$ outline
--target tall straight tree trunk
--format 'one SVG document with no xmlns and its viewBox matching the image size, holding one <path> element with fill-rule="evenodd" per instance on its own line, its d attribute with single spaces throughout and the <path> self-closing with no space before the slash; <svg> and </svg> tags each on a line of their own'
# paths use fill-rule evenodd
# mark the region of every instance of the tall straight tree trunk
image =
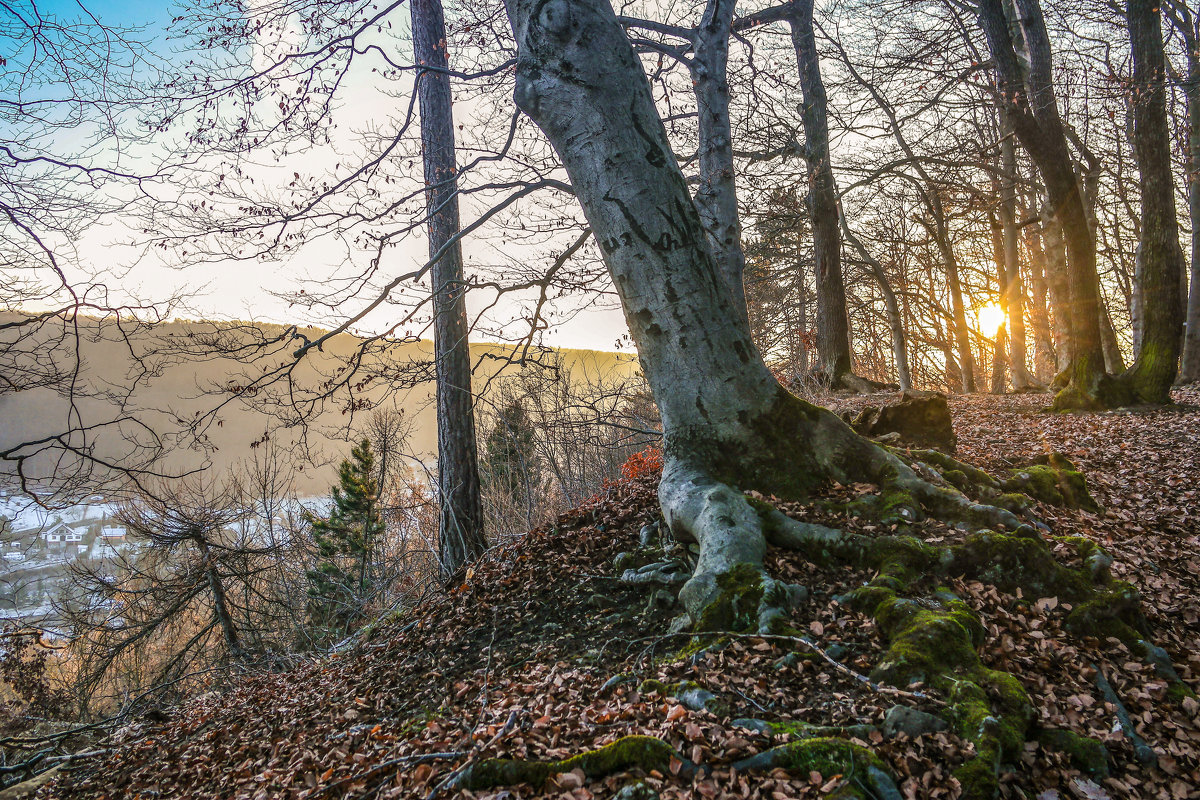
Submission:
<svg viewBox="0 0 1200 800">
<path fill-rule="evenodd" d="M 1166 70 L 1158 0 L 1128 0 L 1126 10 L 1133 64 L 1133 82 L 1134 140 L 1142 187 L 1141 196 L 1142 235 L 1139 248 L 1140 278 L 1137 289 L 1143 304 L 1141 345 L 1134 365 L 1121 377 L 1137 399 L 1152 403 L 1170 403 L 1170 388 L 1176 377 L 1181 345 L 1180 329 L 1184 318 L 1180 289 L 1184 268 L 1183 255 L 1179 245 L 1166 104 Z"/>
<path fill-rule="evenodd" d="M 1011 380 L 1014 391 L 1022 391 L 1032 387 L 1036 384 L 1028 370 L 1027 359 L 1025 319 L 1025 292 L 1020 263 L 1019 242 L 1016 214 L 1016 203 L 1017 163 L 1014 140 L 1015 135 L 1005 113 L 1001 112 L 1001 166 L 1003 173 L 999 214 L 1003 240 L 1003 267 L 1007 283 L 1001 287 L 1006 307 L 1009 335 L 1009 355 Z"/>
<path fill-rule="evenodd" d="M 969 330 L 958 262 L 952 247 L 947 237 L 939 237 L 946 273 L 947 282 L 951 297 L 954 337 L 958 348 L 961 383 L 961 388 L 964 393 L 972 393 L 976 391 L 975 376 L 975 361 L 971 346 Z"/>
<path fill-rule="evenodd" d="M 1186 181 L 1188 189 L 1188 206 L 1191 232 L 1189 293 L 1186 310 L 1186 327 L 1179 381 L 1187 383 L 1200 381 L 1200 18 L 1189 6 L 1188 0 L 1167 0 L 1164 4 L 1174 27 L 1184 41 L 1188 68 L 1184 85 L 1187 119 Z"/>
<path fill-rule="evenodd" d="M 736 192 L 730 114 L 730 94 L 727 68 L 729 39 L 736 0 L 709 0 L 693 40 L 694 57 L 689 61 L 698 111 L 700 185 L 694 198 L 717 258 L 721 273 L 729 288 L 735 309 L 746 309 L 744 283 L 745 257 L 741 239 L 741 224 Z"/>
<path fill-rule="evenodd" d="M 996 266 L 1000 303 L 1003 314 L 1002 323 L 998 326 L 993 342 L 993 353 L 990 386 L 990 393 L 995 394 L 1004 394 L 1006 385 L 1007 343 L 1006 329 L 1004 319 L 1008 318 L 1008 306 L 1007 291 L 1010 279 L 1007 274 L 1006 232 L 1003 224 L 991 215 L 990 223 L 993 257 Z"/>
<path fill-rule="evenodd" d="M 439 561 L 444 574 L 448 576 L 486 550 L 478 470 L 461 245 L 456 240 L 432 268 L 438 439 L 438 488 L 440 508 Z M 458 235 L 460 225 L 454 127 L 443 10 L 440 0 L 410 0 L 415 60 L 419 68 L 417 80 L 429 225 L 429 252 L 434 256 Z"/>
<path fill-rule="evenodd" d="M 1031 281 L 1030 318 L 1033 331 L 1034 349 L 1034 377 L 1041 385 L 1048 386 L 1057 372 L 1056 368 L 1054 344 L 1049 321 L 1048 300 L 1049 291 L 1046 276 L 1046 260 L 1041 244 L 1041 237 L 1035 226 L 1029 226 L 1026 238 L 1027 248 L 1029 255 Z"/>
<path fill-rule="evenodd" d="M 1055 358 L 1055 374 L 1065 380 L 1069 380 L 1068 370 L 1071 360 L 1069 323 L 1070 311 L 1070 290 L 1068 278 L 1067 251 L 1061 226 L 1056 218 L 1047 210 L 1043 215 L 1041 240 L 1044 245 L 1044 260 L 1049 300 L 1053 318 L 1052 333 Z"/>
<path fill-rule="evenodd" d="M 821 74 L 813 24 L 814 0 L 796 0 L 790 7 L 789 25 L 796 55 L 803 98 L 801 119 L 805 134 L 805 156 L 809 185 L 808 199 L 813 237 L 814 269 L 817 293 L 817 343 L 822 372 L 833 387 L 838 387 L 852 371 L 849 319 L 842 268 L 837 190 L 831 162 L 828 122 L 828 101 Z"/>
<path fill-rule="evenodd" d="M 1067 255 L 1067 273 L 1070 301 L 1066 323 L 1069 333 L 1070 359 L 1068 384 L 1054 400 L 1057 409 L 1106 407 L 1116 400 L 1110 395 L 1111 383 L 1105 371 L 1098 311 L 1099 304 L 1095 244 L 1053 88 L 1052 57 L 1049 38 L 1039 0 L 1015 0 L 1015 4 L 1024 46 L 1029 58 L 1029 70 L 1021 69 L 1002 0 L 979 0 L 978 17 L 992 55 L 999 91 L 1015 132 L 1041 173 L 1049 198 L 1051 211 L 1061 227 Z"/>
</svg>

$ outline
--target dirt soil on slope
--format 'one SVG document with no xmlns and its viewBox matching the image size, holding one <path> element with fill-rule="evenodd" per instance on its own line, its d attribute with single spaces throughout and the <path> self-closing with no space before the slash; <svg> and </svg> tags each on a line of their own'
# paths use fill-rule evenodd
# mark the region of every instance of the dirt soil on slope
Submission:
<svg viewBox="0 0 1200 800">
<path fill-rule="evenodd" d="M 732 762 L 788 740 L 789 733 L 764 734 L 733 722 L 744 717 L 825 725 L 880 725 L 887 710 L 900 703 L 937 713 L 940 702 L 878 688 L 861 679 L 883 656 L 884 644 L 870 619 L 842 608 L 834 598 L 872 578 L 863 570 L 816 568 L 795 552 L 771 552 L 768 567 L 774 576 L 809 587 L 810 595 L 793 613 L 792 623 L 835 659 L 829 661 L 795 642 L 740 638 L 700 653 L 687 653 L 688 637 L 666 635 L 668 623 L 680 610 L 652 602 L 653 589 L 619 584 L 612 560 L 636 548 L 641 527 L 658 519 L 654 474 L 623 481 L 512 547 L 493 551 L 453 593 L 373 628 L 352 649 L 291 672 L 244 679 L 228 690 L 200 695 L 172 711 L 167 721 L 132 723 L 101 746 L 112 752 L 77 762 L 37 796 L 65 798 L 419 798 L 610 797 L 638 782 L 665 798 L 797 798 L 825 796 L 856 776 L 810 772 L 737 772 Z M 1101 513 L 1037 506 L 1056 535 L 1082 535 L 1102 543 L 1116 558 L 1112 574 L 1138 586 L 1156 643 L 1167 649 L 1183 682 L 1200 690 L 1200 390 L 1180 392 L 1176 408 L 1083 415 L 1045 415 L 1045 395 L 952 399 L 961 459 L 997 473 L 1051 450 L 1063 452 L 1084 470 Z M 1117 641 L 1076 638 L 1063 630 L 1066 608 L 1055 598 L 1010 596 L 982 583 L 958 581 L 952 588 L 980 614 L 988 634 L 980 654 L 986 666 L 1014 673 L 1029 692 L 1044 728 L 1068 729 L 1104 742 L 1109 754 L 1109 777 L 1084 776 L 1066 756 L 1030 741 L 1001 777 L 1002 798 L 1183 798 L 1200 796 L 1200 703 L 1167 697 L 1167 684 Z M 634 733 L 658 737 L 707 770 L 690 777 L 677 759 L 665 770 L 617 772 L 594 780 L 576 770 L 537 784 L 472 791 L 448 789 L 447 781 L 478 758 L 562 759 Z M 879 754 L 906 797 L 957 797 L 960 787 L 951 772 L 971 755 L 972 744 L 946 731 L 907 738 L 861 729 L 859 742 Z M 1156 752 L 1157 766 L 1142 766 L 1096 683 L 1098 669 L 1118 692 L 1139 735 Z M 722 701 L 719 713 L 692 709 L 641 684 L 646 679 L 698 682 Z M 962 535 L 939 522 L 924 522 L 916 533 L 931 542 Z M 793 503 L 787 513 L 829 523 L 828 512 Z M 868 487 L 830 486 L 827 497 L 850 499 Z M 866 520 L 841 518 L 838 526 L 869 533 L 877 528 Z"/>
</svg>

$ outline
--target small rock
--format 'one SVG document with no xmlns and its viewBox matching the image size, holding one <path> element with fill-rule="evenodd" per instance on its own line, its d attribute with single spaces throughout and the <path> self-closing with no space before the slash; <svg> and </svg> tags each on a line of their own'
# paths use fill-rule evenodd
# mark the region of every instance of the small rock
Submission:
<svg viewBox="0 0 1200 800">
<path fill-rule="evenodd" d="M 624 785 L 614 796 L 614 800 L 658 800 L 659 796 L 657 791 L 644 781 L 638 781 Z"/>
<path fill-rule="evenodd" d="M 835 643 L 826 649 L 826 654 L 835 661 L 842 661 L 849 652 L 847 648 L 842 643 Z"/>
<path fill-rule="evenodd" d="M 619 674 L 611 677 L 603 684 L 600 690 L 603 693 L 615 688 L 620 685 L 630 683 L 634 681 L 634 677 L 626 674 Z"/>
<path fill-rule="evenodd" d="M 646 548 L 651 546 L 658 537 L 659 525 L 657 521 L 643 526 L 639 532 L 639 540 L 641 547 Z"/>
<path fill-rule="evenodd" d="M 648 600 L 646 608 L 647 612 L 653 612 L 659 609 L 671 608 L 676 602 L 676 595 L 666 590 L 659 589 L 652 593 Z"/>
<path fill-rule="evenodd" d="M 689 615 L 685 613 L 672 618 L 668 625 L 668 634 L 677 634 L 688 630 L 691 625 L 691 619 Z"/>
<path fill-rule="evenodd" d="M 897 705 L 888 710 L 885 715 L 882 728 L 885 736 L 891 737 L 901 733 L 913 738 L 928 733 L 942 731 L 948 729 L 948 723 L 939 717 L 907 706 Z"/>
</svg>

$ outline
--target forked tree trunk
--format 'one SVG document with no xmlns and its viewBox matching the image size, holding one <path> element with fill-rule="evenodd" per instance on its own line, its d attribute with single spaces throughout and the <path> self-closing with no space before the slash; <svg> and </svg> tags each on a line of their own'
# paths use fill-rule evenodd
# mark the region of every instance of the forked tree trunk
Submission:
<svg viewBox="0 0 1200 800">
<path fill-rule="evenodd" d="M 1099 321 L 1095 245 L 1054 93 L 1050 42 L 1039 0 L 1016 0 L 1015 4 L 1029 62 L 1028 72 L 1020 66 L 1002 0 L 979 0 L 978 17 L 992 55 L 1000 93 L 1018 138 L 1040 171 L 1048 194 L 1052 213 L 1061 226 L 1067 257 L 1067 273 L 1070 303 L 1065 321 L 1069 334 L 1070 360 L 1068 385 L 1055 399 L 1055 408 L 1093 408 L 1111 405 L 1111 384 L 1105 372 Z"/>
<path fill-rule="evenodd" d="M 1133 65 L 1133 88 L 1134 141 L 1142 186 L 1141 197 L 1142 234 L 1139 247 L 1140 273 L 1138 291 L 1143 308 L 1141 345 L 1134 364 L 1121 378 L 1138 400 L 1153 403 L 1170 403 L 1170 390 L 1176 376 L 1181 343 L 1180 329 L 1184 316 L 1180 293 L 1184 267 L 1182 250 L 1179 245 L 1166 104 L 1166 69 L 1158 3 L 1154 0 L 1127 0 L 1127 14 Z"/>
<path fill-rule="evenodd" d="M 508 0 L 507 8 L 518 48 L 515 101 L 543 130 L 562 161 L 603 254 L 662 418 L 665 465 L 659 491 L 664 516 L 676 537 L 699 540 L 700 553 L 695 572 L 679 595 L 695 622 L 719 601 L 721 578 L 747 564 L 768 581 L 762 569 L 767 540 L 763 520 L 741 491 L 750 489 L 786 497 L 799 497 L 827 478 L 897 481 L 923 492 L 914 473 L 895 456 L 854 434 L 836 415 L 801 401 L 783 390 L 766 367 L 720 275 L 718 263 L 669 143 L 640 63 L 606 0 Z"/>
<path fill-rule="evenodd" d="M 868 267 L 876 281 L 883 296 L 898 384 L 901 392 L 908 391 L 912 388 L 911 372 L 908 361 L 907 340 L 901 309 L 894 289 L 881 262 L 874 258 L 861 241 L 850 229 L 843 215 L 840 220 L 844 238 L 859 254 Z"/>
<path fill-rule="evenodd" d="M 461 246 L 455 241 L 432 268 L 438 439 L 438 489 L 440 506 L 439 561 L 446 576 L 478 557 L 486 550 L 478 469 Z M 435 255 L 458 235 L 460 224 L 452 106 L 443 11 L 440 0 L 412 0 L 411 7 L 415 62 L 429 68 L 417 74 L 427 204 L 430 254 Z"/>
</svg>

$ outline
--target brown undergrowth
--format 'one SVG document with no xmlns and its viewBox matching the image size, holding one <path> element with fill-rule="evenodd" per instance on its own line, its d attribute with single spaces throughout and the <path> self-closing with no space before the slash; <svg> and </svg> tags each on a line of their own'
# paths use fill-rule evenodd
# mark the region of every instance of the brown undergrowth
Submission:
<svg viewBox="0 0 1200 800">
<path fill-rule="evenodd" d="M 665 636 L 670 619 L 681 612 L 650 587 L 622 585 L 612 563 L 618 553 L 636 549 L 641 527 L 658 519 L 653 476 L 622 483 L 512 547 L 494 552 L 450 596 L 378 624 L 347 651 L 291 672 L 247 679 L 235 688 L 192 698 L 162 722 L 138 721 L 99 745 L 107 754 L 77 762 L 38 796 L 72 798 L 133 797 L 294 798 L 341 797 L 607 797 L 653 790 L 666 797 L 819 797 L 846 790 L 865 791 L 865 760 L 811 756 L 787 769 L 733 769 L 739 761 L 822 730 L 836 740 L 874 752 L 906 797 L 956 797 L 961 790 L 953 772 L 972 759 L 972 744 L 949 731 L 885 737 L 880 729 L 887 710 L 901 704 L 938 715 L 946 698 L 917 684 L 902 694 L 860 680 L 882 660 L 887 647 L 873 621 L 837 600 L 874 576 L 861 568 L 816 566 L 797 553 L 773 549 L 766 564 L 773 577 L 810 589 L 788 621 L 826 655 L 793 641 L 749 637 L 691 643 L 687 636 Z M 1058 536 L 1084 536 L 1114 554 L 1113 575 L 1138 587 L 1156 643 L 1165 648 L 1186 686 L 1200 687 L 1200 407 L 1200 393 L 1189 391 L 1174 409 L 1083 415 L 1043 415 L 1044 398 L 972 398 L 953 401 L 962 459 L 997 474 L 1054 450 L 1079 464 L 1102 511 L 1070 510 L 1039 504 L 1036 510 Z M 1000 797 L 1190 797 L 1200 783 L 1200 703 L 1169 696 L 1167 683 L 1116 639 L 1079 638 L 1064 629 L 1069 603 L 1059 598 L 1005 593 L 984 582 L 951 578 L 949 587 L 984 623 L 979 657 L 985 667 L 1014 674 L 1038 713 L 1022 751 L 1002 765 Z M 869 487 L 829 486 L 815 503 L 780 506 L 788 515 L 869 535 L 888 534 L 891 526 L 838 512 Z M 1098 740 L 1108 749 L 1108 775 L 1087 772 L 1046 730 L 1069 731 Z M 633 736 L 652 736 L 668 745 L 645 760 L 570 760 Z M 488 785 L 492 759 L 538 761 L 537 785 Z M 1153 750 L 1157 764 L 1142 763 L 1130 738 L 1114 728 L 1117 710 L 1097 687 L 1098 671 L 1121 699 L 1136 734 Z M 931 544 L 960 542 L 963 531 L 929 519 L 915 526 L 918 537 Z M 712 695 L 713 702 L 684 701 L 678 685 L 691 681 Z M 1055 554 L 1066 565 L 1078 559 L 1078 547 L 1063 542 Z M 846 775 L 846 763 L 864 768 Z"/>
</svg>

